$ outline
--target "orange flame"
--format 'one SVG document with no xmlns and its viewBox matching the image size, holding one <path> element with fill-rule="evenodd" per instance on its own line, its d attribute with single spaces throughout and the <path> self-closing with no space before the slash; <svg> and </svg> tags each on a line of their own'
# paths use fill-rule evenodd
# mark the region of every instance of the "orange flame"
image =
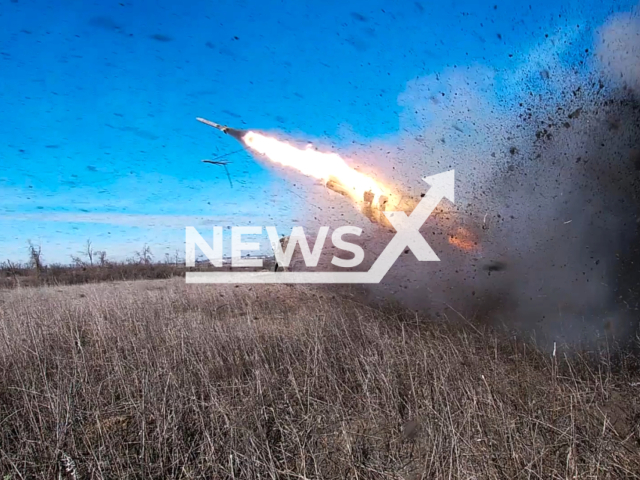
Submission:
<svg viewBox="0 0 640 480">
<path fill-rule="evenodd" d="M 254 151 L 264 155 L 270 160 L 283 166 L 294 168 L 308 176 L 321 180 L 326 183 L 332 178 L 338 181 L 355 201 L 361 202 L 366 191 L 374 194 L 372 205 L 377 205 L 381 197 L 391 195 L 388 190 L 373 179 L 349 166 L 342 157 L 334 153 L 324 153 L 309 148 L 305 149 L 297 148 L 287 143 L 262 134 L 250 131 L 243 138 L 244 143 Z"/>
<path fill-rule="evenodd" d="M 280 140 L 254 131 L 249 131 L 241 138 L 245 145 L 255 152 L 264 155 L 271 161 L 282 166 L 293 168 L 305 175 L 323 181 L 326 186 L 329 181 L 336 181 L 343 187 L 345 192 L 358 204 L 362 203 L 364 198 L 373 196 L 372 206 L 377 207 L 385 206 L 384 210 L 399 208 L 412 210 L 413 199 L 406 199 L 404 208 L 400 207 L 398 198 L 391 189 L 349 166 L 345 160 L 337 154 L 320 152 L 310 148 L 302 149 Z M 467 229 L 459 227 L 455 235 L 449 236 L 449 243 L 464 251 L 469 252 L 479 250 L 478 244 L 474 235 Z M 374 220 L 385 225 L 386 219 L 381 215 Z M 396 199 L 393 203 L 389 200 Z"/>
<path fill-rule="evenodd" d="M 470 252 L 478 249 L 477 241 L 475 239 L 474 235 L 466 229 L 462 227 L 459 227 L 455 235 L 450 235 L 448 240 L 450 244 L 468 252 Z"/>
</svg>

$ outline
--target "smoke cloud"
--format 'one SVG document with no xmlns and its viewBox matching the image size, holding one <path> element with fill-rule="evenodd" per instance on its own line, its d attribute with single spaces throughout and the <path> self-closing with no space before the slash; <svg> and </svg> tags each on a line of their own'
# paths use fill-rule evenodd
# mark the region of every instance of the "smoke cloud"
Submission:
<svg viewBox="0 0 640 480">
<path fill-rule="evenodd" d="M 640 286 L 640 52 L 640 23 L 635 13 L 615 16 L 597 32 L 595 52 L 572 51 L 573 38 L 558 36 L 531 51 L 525 63 L 510 71 L 498 71 L 479 66 L 464 70 L 454 69 L 411 81 L 398 101 L 405 109 L 400 121 L 407 134 L 364 146 L 361 138 L 346 156 L 376 177 L 416 198 L 428 188 L 420 178 L 451 169 L 456 169 L 456 203 L 449 214 L 430 218 L 422 231 L 442 261 L 419 263 L 411 253 L 403 254 L 381 285 L 368 289 L 372 299 L 394 298 L 409 307 L 453 320 L 481 320 L 523 335 L 533 335 L 542 346 L 557 342 L 588 345 L 606 338 L 626 342 L 637 333 Z M 367 252 L 366 269 L 388 242 L 393 233 L 374 224 L 367 226 L 361 240 Z M 352 222 L 354 213 L 336 206 L 334 200 L 313 199 L 324 211 L 314 213 L 318 222 L 326 224 Z M 467 253 L 451 245 L 447 239 L 463 226 L 478 239 L 479 249 Z"/>
<path fill-rule="evenodd" d="M 636 92 L 640 91 L 640 20 L 635 12 L 631 14 L 619 14 L 613 17 L 603 27 L 600 32 L 596 52 L 603 68 L 603 73 L 612 84 L 629 88 Z"/>
</svg>

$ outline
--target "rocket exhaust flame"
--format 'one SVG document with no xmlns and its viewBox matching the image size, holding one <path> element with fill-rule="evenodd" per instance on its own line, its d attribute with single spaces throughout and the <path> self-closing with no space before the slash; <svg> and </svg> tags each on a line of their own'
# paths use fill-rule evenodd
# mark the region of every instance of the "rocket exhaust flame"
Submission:
<svg viewBox="0 0 640 480">
<path fill-rule="evenodd" d="M 262 155 L 274 163 L 286 167 L 293 168 L 305 175 L 323 181 L 325 186 L 336 192 L 351 198 L 362 210 L 369 219 L 376 222 L 386 224 L 386 219 L 380 212 L 390 207 L 390 198 L 394 198 L 390 189 L 368 176 L 349 166 L 345 160 L 337 154 L 320 152 L 309 148 L 301 149 L 272 137 L 257 132 L 235 129 L 201 118 L 196 119 L 202 123 L 206 124 L 234 137 L 254 152 Z"/>
<path fill-rule="evenodd" d="M 273 162 L 283 166 L 294 168 L 305 175 L 321 180 L 327 185 L 336 184 L 342 188 L 344 192 L 358 202 L 362 202 L 369 198 L 372 206 L 380 206 L 382 197 L 387 197 L 391 194 L 381 185 L 373 179 L 349 166 L 342 157 L 334 153 L 324 153 L 309 148 L 303 149 L 297 148 L 287 143 L 259 133 L 249 131 L 243 138 L 243 142 L 254 151 L 263 155 Z"/>
<path fill-rule="evenodd" d="M 300 148 L 275 138 L 255 131 L 234 129 L 202 118 L 196 118 L 201 122 L 232 136 L 252 151 L 265 157 L 273 163 L 285 167 L 292 168 L 309 177 L 322 181 L 326 187 L 349 198 L 370 221 L 390 228 L 390 223 L 382 211 L 399 209 L 410 213 L 415 205 L 412 199 L 394 194 L 392 189 L 353 168 L 339 155 L 335 153 L 321 152 L 311 148 Z M 472 252 L 479 249 L 468 230 L 459 229 L 456 236 L 449 238 L 450 244 L 466 252 Z"/>
</svg>

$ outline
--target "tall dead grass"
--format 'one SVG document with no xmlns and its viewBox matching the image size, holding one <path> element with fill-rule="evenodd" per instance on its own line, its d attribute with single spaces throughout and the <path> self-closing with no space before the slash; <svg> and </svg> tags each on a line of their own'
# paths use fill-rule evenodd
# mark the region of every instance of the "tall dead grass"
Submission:
<svg viewBox="0 0 640 480">
<path fill-rule="evenodd" d="M 434 324 L 406 311 L 373 309 L 323 289 L 285 286 L 243 287 L 195 286 L 178 279 L 2 291 L 0 297 L 0 469 L 4 479 L 53 478 L 189 478 L 449 478 L 472 479 L 525 478 L 638 478 L 640 470 L 640 387 L 628 356 L 614 369 L 604 353 L 595 361 L 576 356 L 565 358 L 562 348 L 551 358 L 524 344 L 498 338 L 471 327 Z"/>
</svg>

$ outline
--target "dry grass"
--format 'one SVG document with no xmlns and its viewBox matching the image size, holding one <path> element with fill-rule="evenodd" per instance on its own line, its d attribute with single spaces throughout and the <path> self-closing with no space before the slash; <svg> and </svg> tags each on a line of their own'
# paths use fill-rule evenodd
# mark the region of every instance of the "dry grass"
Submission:
<svg viewBox="0 0 640 480">
<path fill-rule="evenodd" d="M 604 356 L 596 363 L 578 358 L 547 357 L 527 346 L 501 340 L 473 328 L 432 324 L 406 312 L 374 309 L 314 287 L 222 287 L 185 285 L 182 279 L 0 291 L 0 473 L 5 478 L 56 478 L 64 451 L 77 465 L 77 478 L 247 478 L 448 478 L 473 479 L 496 478 L 637 478 L 640 471 L 640 400 L 628 357 L 614 371 Z"/>
</svg>

